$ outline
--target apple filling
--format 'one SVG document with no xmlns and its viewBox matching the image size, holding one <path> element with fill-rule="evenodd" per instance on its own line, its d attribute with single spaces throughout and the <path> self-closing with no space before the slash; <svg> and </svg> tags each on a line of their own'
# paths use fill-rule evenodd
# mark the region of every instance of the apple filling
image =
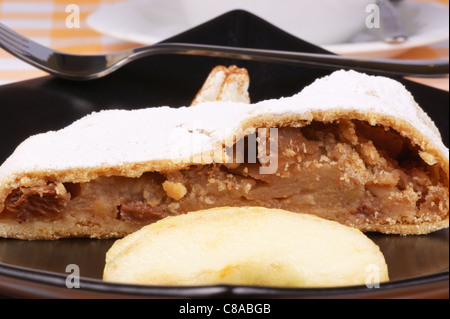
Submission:
<svg viewBox="0 0 450 319">
<path fill-rule="evenodd" d="M 193 165 L 186 169 L 167 173 L 149 172 L 137 178 L 130 178 L 117 176 L 101 177 L 86 183 L 49 183 L 43 186 L 15 189 L 8 198 L 0 219 L 15 219 L 20 223 L 29 223 L 39 219 L 54 220 L 64 219 L 85 225 L 93 225 L 111 222 L 130 224 L 129 232 L 168 216 L 181 214 L 191 211 L 221 206 L 261 206 L 311 214 L 369 231 L 373 225 L 416 224 L 425 221 L 433 222 L 446 219 L 448 215 L 448 179 L 438 165 L 431 166 L 425 163 L 419 155 L 419 150 L 396 132 L 379 126 L 371 126 L 364 122 L 346 120 L 327 124 L 314 122 L 304 127 L 278 127 L 278 168 L 274 174 L 261 174 L 261 162 L 251 163 Z"/>
</svg>

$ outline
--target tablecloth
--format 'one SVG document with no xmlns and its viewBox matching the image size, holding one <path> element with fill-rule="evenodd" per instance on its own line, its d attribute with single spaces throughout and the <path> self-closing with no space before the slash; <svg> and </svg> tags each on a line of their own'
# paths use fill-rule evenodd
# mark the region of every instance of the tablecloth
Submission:
<svg viewBox="0 0 450 319">
<path fill-rule="evenodd" d="M 114 3 L 122 0 L 0 0 L 0 22 L 20 33 L 40 43 L 61 51 L 80 54 L 113 52 L 135 47 L 140 44 L 125 41 L 101 34 L 91 29 L 85 21 L 87 16 L 94 11 L 102 4 Z M 15 58 L 8 53 L 0 49 L 0 85 L 33 78 L 47 74 Z M 402 59 L 431 59 L 449 56 L 448 42 L 429 46 L 414 48 L 395 58 Z M 67 28 L 66 21 L 72 3 L 79 7 L 80 25 L 76 28 Z M 447 77 L 437 79 L 415 79 L 425 84 L 437 87 L 445 90 L 449 90 L 449 81 Z M 419 1 L 437 1 L 448 5 L 449 0 L 415 0 Z"/>
</svg>

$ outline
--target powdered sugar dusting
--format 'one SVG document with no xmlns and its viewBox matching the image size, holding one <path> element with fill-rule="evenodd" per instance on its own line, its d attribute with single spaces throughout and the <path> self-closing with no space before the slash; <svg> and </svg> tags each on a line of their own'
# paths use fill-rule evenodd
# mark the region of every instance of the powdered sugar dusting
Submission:
<svg viewBox="0 0 450 319">
<path fill-rule="evenodd" d="M 443 144 L 438 131 L 426 114 L 418 107 L 410 93 L 398 82 L 386 78 L 369 76 L 352 71 L 338 71 L 329 76 L 318 80 L 293 97 L 265 101 L 254 104 L 219 102 L 202 103 L 192 107 L 185 107 L 176 109 L 168 107 L 152 108 L 131 111 L 123 110 L 109 110 L 91 114 L 58 131 L 35 135 L 24 141 L 0 168 L 0 184 L 4 183 L 10 175 L 37 170 L 64 170 L 78 168 L 92 168 L 106 166 L 119 166 L 125 163 L 135 163 L 179 159 L 215 149 L 221 145 L 223 141 L 241 127 L 241 123 L 251 118 L 264 115 L 291 114 L 299 115 L 322 111 L 332 110 L 353 111 L 384 114 L 409 122 L 433 142 L 448 159 L 448 150 Z"/>
</svg>

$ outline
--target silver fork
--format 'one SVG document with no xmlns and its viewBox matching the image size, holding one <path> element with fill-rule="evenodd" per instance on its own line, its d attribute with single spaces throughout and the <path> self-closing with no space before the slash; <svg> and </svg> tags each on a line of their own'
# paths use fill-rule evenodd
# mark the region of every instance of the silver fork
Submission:
<svg viewBox="0 0 450 319">
<path fill-rule="evenodd" d="M 449 60 L 399 60 L 377 59 L 366 59 L 340 56 L 331 54 L 321 54 L 248 48 L 184 43 L 161 43 L 103 55 L 76 55 L 59 52 L 35 42 L 23 36 L 0 23 L 0 47 L 22 60 L 57 77 L 73 80 L 87 80 L 99 78 L 109 74 L 130 62 L 148 56 L 166 54 L 175 54 L 205 56 L 290 64 L 332 69 L 352 69 L 363 72 L 375 72 L 387 75 L 425 77 L 440 77 L 449 75 Z"/>
</svg>

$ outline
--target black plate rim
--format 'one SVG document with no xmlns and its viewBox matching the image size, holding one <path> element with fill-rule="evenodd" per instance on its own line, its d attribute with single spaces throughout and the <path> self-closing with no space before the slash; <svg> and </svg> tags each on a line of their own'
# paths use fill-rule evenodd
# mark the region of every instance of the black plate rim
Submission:
<svg viewBox="0 0 450 319">
<path fill-rule="evenodd" d="M 187 298 L 218 297 L 246 297 L 250 296 L 267 298 L 274 297 L 280 298 L 293 296 L 298 298 L 314 296 L 318 298 L 333 297 L 358 296 L 362 298 L 369 298 L 373 295 L 388 295 L 397 289 L 406 290 L 430 284 L 444 284 L 449 281 L 449 270 L 432 274 L 381 283 L 379 288 L 368 288 L 364 285 L 339 287 L 309 288 L 273 287 L 236 285 L 228 285 L 224 284 L 199 286 L 159 286 L 126 284 L 104 281 L 100 279 L 80 277 L 80 288 L 73 288 L 82 291 L 98 293 L 106 295 L 118 295 L 140 297 L 176 298 L 183 297 Z M 69 290 L 66 286 L 67 275 L 59 273 L 23 267 L 0 262 L 0 276 L 31 282 L 50 287 L 61 288 Z"/>
</svg>

